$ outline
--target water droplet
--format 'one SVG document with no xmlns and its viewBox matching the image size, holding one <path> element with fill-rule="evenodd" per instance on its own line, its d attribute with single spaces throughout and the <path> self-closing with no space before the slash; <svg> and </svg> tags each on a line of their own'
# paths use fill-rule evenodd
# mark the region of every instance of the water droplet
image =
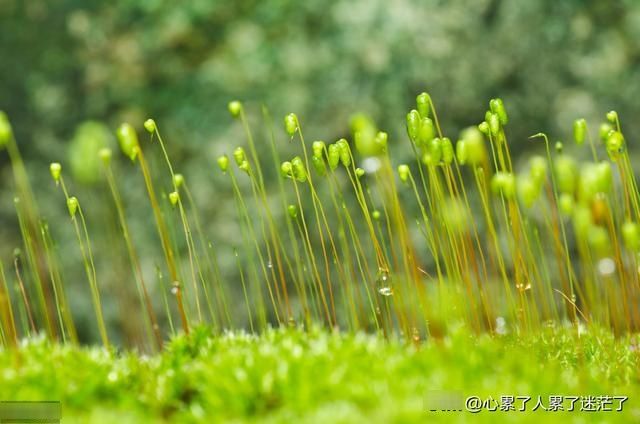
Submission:
<svg viewBox="0 0 640 424">
<path fill-rule="evenodd" d="M 598 272 L 603 276 L 607 276 L 611 275 L 615 272 L 616 266 L 615 261 L 611 258 L 604 258 L 599 261 L 598 260 L 597 266 Z"/>
<path fill-rule="evenodd" d="M 496 334 L 503 335 L 507 333 L 506 322 L 505 318 L 500 316 L 496 318 L 496 326 L 495 330 Z"/>
<path fill-rule="evenodd" d="M 273 267 L 272 261 L 270 259 L 267 264 L 267 267 L 270 269 L 274 268 Z"/>
<path fill-rule="evenodd" d="M 527 282 L 528 283 L 518 283 L 516 284 L 516 288 L 521 291 L 531 290 L 531 283 Z"/>
<path fill-rule="evenodd" d="M 171 292 L 174 295 L 178 295 L 180 291 L 180 284 L 178 281 L 174 281 L 172 285 Z"/>
<path fill-rule="evenodd" d="M 380 268 L 378 273 L 377 280 L 376 279 L 378 293 L 384 296 L 388 297 L 393 295 L 393 288 L 391 288 L 389 270 L 382 268 Z"/>
<path fill-rule="evenodd" d="M 393 291 L 392 288 L 388 287 L 382 287 L 378 289 L 379 294 L 383 295 L 381 296 L 387 296 L 385 297 L 391 296 L 393 295 Z"/>
</svg>

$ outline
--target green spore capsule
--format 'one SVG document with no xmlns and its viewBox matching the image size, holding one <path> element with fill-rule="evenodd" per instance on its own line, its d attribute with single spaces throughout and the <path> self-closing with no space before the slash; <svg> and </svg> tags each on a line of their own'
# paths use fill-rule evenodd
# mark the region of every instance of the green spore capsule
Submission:
<svg viewBox="0 0 640 424">
<path fill-rule="evenodd" d="M 285 132 L 292 137 L 298 129 L 298 119 L 295 113 L 290 113 L 285 116 L 284 120 Z"/>
<path fill-rule="evenodd" d="M 612 128 L 611 124 L 605 122 L 600 125 L 599 129 L 599 133 L 600 139 L 604 142 L 606 141 L 609 136 L 610 133 L 614 131 L 613 126 Z"/>
<path fill-rule="evenodd" d="M 153 134 L 156 132 L 157 128 L 155 121 L 152 119 L 150 118 L 146 120 L 145 121 L 143 125 L 146 130 L 151 134 Z"/>
<path fill-rule="evenodd" d="M 337 167 L 340 160 L 340 150 L 339 146 L 335 143 L 329 145 L 328 150 L 328 163 L 331 170 L 335 170 Z"/>
<path fill-rule="evenodd" d="M 481 133 L 485 135 L 489 135 L 490 133 L 491 132 L 489 123 L 487 121 L 483 121 L 478 125 L 478 129 Z"/>
<path fill-rule="evenodd" d="M 378 210 L 374 210 L 372 213 L 372 218 L 377 221 L 380 220 L 381 216 L 381 214 Z"/>
<path fill-rule="evenodd" d="M 577 168 L 575 161 L 572 157 L 565 155 L 560 155 L 553 161 L 556 182 L 559 192 L 573 194 L 576 188 Z"/>
<path fill-rule="evenodd" d="M 607 113 L 606 116 L 607 119 L 610 123 L 615 124 L 618 122 L 618 115 L 616 111 L 612 110 Z"/>
<path fill-rule="evenodd" d="M 605 161 L 596 164 L 594 169 L 595 175 L 595 184 L 597 191 L 603 193 L 607 193 L 611 191 L 613 184 L 613 178 L 611 164 Z"/>
<path fill-rule="evenodd" d="M 398 173 L 399 177 L 402 182 L 407 182 L 409 178 L 410 174 L 410 170 L 409 166 L 405 164 L 402 164 L 398 166 Z"/>
<path fill-rule="evenodd" d="M 60 179 L 62 168 L 61 164 L 56 162 L 50 164 L 50 172 L 53 179 L 56 183 L 58 183 Z"/>
<path fill-rule="evenodd" d="M 555 149 L 558 154 L 560 154 L 563 152 L 564 146 L 562 142 L 561 141 L 557 141 L 554 146 Z"/>
<path fill-rule="evenodd" d="M 489 128 L 491 133 L 494 137 L 498 135 L 500 133 L 500 129 L 501 127 L 499 118 L 497 114 L 495 113 L 490 113 L 489 118 L 487 121 L 489 125 Z"/>
<path fill-rule="evenodd" d="M 456 144 L 456 158 L 459 164 L 461 165 L 465 165 L 467 161 L 468 157 L 467 145 L 466 144 L 465 140 L 459 140 Z"/>
<path fill-rule="evenodd" d="M 388 135 L 386 132 L 380 131 L 376 134 L 374 141 L 375 145 L 376 144 L 378 152 L 381 153 L 385 153 L 387 152 L 388 140 Z"/>
<path fill-rule="evenodd" d="M 546 179 L 547 173 L 547 160 L 543 157 L 538 155 L 534 155 L 530 160 L 530 176 L 534 183 L 539 187 L 543 185 Z"/>
<path fill-rule="evenodd" d="M 4 146 L 9 141 L 12 136 L 12 128 L 8 117 L 4 111 L 0 111 L 0 147 Z"/>
<path fill-rule="evenodd" d="M 466 156 L 466 160 L 470 165 L 475 166 L 482 164 L 486 157 L 486 152 L 483 134 L 477 127 L 469 127 L 464 130 L 461 133 L 460 139 L 465 141 Z"/>
<path fill-rule="evenodd" d="M 430 118 L 426 117 L 421 119 L 421 122 L 416 145 L 420 147 L 423 146 L 427 146 L 435 136 L 435 129 L 433 121 Z"/>
<path fill-rule="evenodd" d="M 297 219 L 297 218 L 299 214 L 299 210 L 297 206 L 298 205 L 291 204 L 287 206 L 287 211 L 291 219 Z"/>
<path fill-rule="evenodd" d="M 345 167 L 349 167 L 351 164 L 351 155 L 349 145 L 346 139 L 342 138 L 336 142 L 338 147 L 339 157 L 341 162 Z"/>
<path fill-rule="evenodd" d="M 496 194 L 501 194 L 507 199 L 512 199 L 515 197 L 516 189 L 515 178 L 512 173 L 504 172 L 498 172 L 493 175 L 491 182 L 491 187 L 492 191 Z"/>
<path fill-rule="evenodd" d="M 315 141 L 312 144 L 313 157 L 323 158 L 324 152 L 326 147 L 325 142 L 321 141 Z"/>
<path fill-rule="evenodd" d="M 558 208 L 561 214 L 565 216 L 571 216 L 573 212 L 575 203 L 572 195 L 568 193 L 561 193 L 558 199 Z"/>
<path fill-rule="evenodd" d="M 450 165 L 452 163 L 454 156 L 454 151 L 453 146 L 451 140 L 447 137 L 443 137 L 441 141 L 442 162 L 446 165 Z"/>
<path fill-rule="evenodd" d="M 417 143 L 418 136 L 421 126 L 421 122 L 420 113 L 414 109 L 409 112 L 406 117 L 406 123 L 407 133 L 409 137 L 412 142 Z"/>
<path fill-rule="evenodd" d="M 109 148 L 101 148 L 99 152 L 99 156 L 104 165 L 107 166 L 110 164 L 112 156 L 112 150 Z"/>
<path fill-rule="evenodd" d="M 319 176 L 325 176 L 327 172 L 326 166 L 324 161 L 322 157 L 317 156 L 313 155 L 311 159 L 313 167 L 314 167 Z"/>
<path fill-rule="evenodd" d="M 573 132 L 574 140 L 577 145 L 582 145 L 586 138 L 587 128 L 587 124 L 585 119 L 580 118 L 575 120 L 573 124 Z"/>
<path fill-rule="evenodd" d="M 291 162 L 289 161 L 285 161 L 281 164 L 280 171 L 282 176 L 285 177 L 293 177 L 293 167 Z"/>
<path fill-rule="evenodd" d="M 539 185 L 535 183 L 533 179 L 525 176 L 522 176 L 518 178 L 516 186 L 517 190 L 518 197 L 522 203 L 526 208 L 531 208 L 539 196 L 540 191 L 539 189 Z"/>
<path fill-rule="evenodd" d="M 431 99 L 428 93 L 422 92 L 416 97 L 416 101 L 417 109 L 421 117 L 424 118 L 429 116 L 431 107 Z"/>
<path fill-rule="evenodd" d="M 359 178 L 363 177 L 366 173 L 364 169 L 358 167 L 358 168 L 355 169 L 355 173 L 358 178 Z"/>
<path fill-rule="evenodd" d="M 75 215 L 78 209 L 79 203 L 78 199 L 74 196 L 72 196 L 67 199 L 67 205 L 69 213 L 72 218 L 76 216 Z"/>
<path fill-rule="evenodd" d="M 422 161 L 424 165 L 430 166 L 434 166 L 440 163 L 442 156 L 442 140 L 439 138 L 434 138 L 426 144 L 426 150 L 422 157 Z"/>
<path fill-rule="evenodd" d="M 228 103 L 228 110 L 232 117 L 236 118 L 237 117 L 241 114 L 242 110 L 242 104 L 241 102 L 236 100 L 237 101 L 232 101 Z"/>
<path fill-rule="evenodd" d="M 174 185 L 176 188 L 180 188 L 184 183 L 184 177 L 183 175 L 178 173 L 174 175 L 173 180 Z"/>
<path fill-rule="evenodd" d="M 623 238 L 624 243 L 627 249 L 631 251 L 636 252 L 640 250 L 640 226 L 638 223 L 631 221 L 627 221 L 621 226 L 621 231 Z"/>
<path fill-rule="evenodd" d="M 171 204 L 171 205 L 175 207 L 177 204 L 179 200 L 179 193 L 176 191 L 172 191 L 174 192 L 169 193 L 168 197 Z"/>
<path fill-rule="evenodd" d="M 608 233 L 606 229 L 600 226 L 592 225 L 587 232 L 587 240 L 589 245 L 595 254 L 600 257 L 609 255 L 611 251 L 610 239 Z"/>
<path fill-rule="evenodd" d="M 135 129 L 131 125 L 127 123 L 122 123 L 117 131 L 117 136 L 119 143 L 121 149 L 125 155 L 129 157 L 134 162 L 139 152 L 139 144 L 137 135 Z"/>
<path fill-rule="evenodd" d="M 237 147 L 233 152 L 233 156 L 236 163 L 239 167 L 246 159 L 246 155 L 244 149 L 241 147 Z"/>
<path fill-rule="evenodd" d="M 298 182 L 305 182 L 307 179 L 307 172 L 304 163 L 300 157 L 296 155 L 291 161 L 293 176 Z"/>
<path fill-rule="evenodd" d="M 238 168 L 242 171 L 248 174 L 250 173 L 250 166 L 248 161 L 246 160 L 242 161 L 238 166 Z"/>
<path fill-rule="evenodd" d="M 607 152 L 611 160 L 616 161 L 620 155 L 624 152 L 625 144 L 624 136 L 618 131 L 611 131 L 606 140 L 605 144 Z"/>
<path fill-rule="evenodd" d="M 490 101 L 490 110 L 498 116 L 501 126 L 506 126 L 508 123 L 508 117 L 503 101 L 499 98 L 495 98 Z"/>
<path fill-rule="evenodd" d="M 228 169 L 229 163 L 229 159 L 227 155 L 222 155 L 217 158 L 217 162 L 219 167 L 222 172 L 226 172 Z"/>
</svg>

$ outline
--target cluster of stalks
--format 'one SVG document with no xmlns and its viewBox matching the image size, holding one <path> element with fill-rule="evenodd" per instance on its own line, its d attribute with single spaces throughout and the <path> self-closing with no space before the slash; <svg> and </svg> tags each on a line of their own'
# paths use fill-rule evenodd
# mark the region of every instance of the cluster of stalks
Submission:
<svg viewBox="0 0 640 424">
<path fill-rule="evenodd" d="M 236 206 L 239 227 L 238 244 L 232 248 L 237 261 L 237 279 L 222 278 L 214 241 L 204 232 L 195 201 L 185 178 L 175 170 L 156 123 L 149 118 L 143 125 L 151 141 L 143 147 L 133 126 L 123 123 L 116 132 L 120 148 L 142 175 L 164 260 L 153 281 L 162 285 L 164 310 L 156 310 L 131 231 L 108 147 L 98 154 L 117 217 L 139 299 L 139 315 L 145 345 L 159 350 L 168 332 L 189 332 L 194 325 L 207 324 L 217 331 L 244 327 L 256 333 L 270 326 L 318 324 L 347 331 L 367 330 L 415 341 L 445 336 L 448 326 L 464 324 L 473 332 L 529 332 L 544 326 L 567 323 L 578 328 L 590 322 L 608 326 L 618 333 L 636 330 L 640 324 L 640 265 L 640 197 L 618 116 L 612 110 L 593 139 L 583 118 L 573 122 L 574 154 L 568 154 L 560 141 L 552 145 L 545 134 L 532 135 L 530 143 L 540 143 L 542 155 L 535 155 L 516 173 L 505 129 L 510 122 L 502 100 L 492 99 L 483 121 L 462 131 L 455 144 L 443 133 L 430 95 L 421 93 L 406 118 L 407 142 L 393 142 L 368 119 L 360 115 L 352 120 L 353 140 L 307 142 L 296 114 L 287 114 L 283 127 L 299 155 L 281 158 L 273 130 L 259 144 L 269 146 L 269 153 L 259 152 L 241 102 L 229 103 L 230 114 L 241 122 L 247 144 L 217 158 L 217 169 L 227 175 Z M 0 145 L 7 149 L 15 178 L 15 204 L 24 246 L 16 249 L 11 267 L 0 266 L 0 343 L 15 347 L 20 338 L 42 333 L 52 340 L 79 342 L 53 237 L 38 211 L 8 118 L 0 112 Z M 110 346 L 110 326 L 105 323 L 101 278 L 96 271 L 91 238 L 80 201 L 69 193 L 60 163 L 51 163 L 50 173 L 65 199 L 79 250 L 72 252 L 84 265 L 97 327 L 103 346 Z M 147 153 L 163 158 L 163 175 L 170 178 L 170 187 L 159 187 L 146 158 Z M 391 148 L 413 152 L 413 162 L 393 166 Z M 266 174 L 280 174 L 276 187 L 267 187 Z M 580 150 L 586 144 L 591 160 L 579 164 Z"/>
</svg>

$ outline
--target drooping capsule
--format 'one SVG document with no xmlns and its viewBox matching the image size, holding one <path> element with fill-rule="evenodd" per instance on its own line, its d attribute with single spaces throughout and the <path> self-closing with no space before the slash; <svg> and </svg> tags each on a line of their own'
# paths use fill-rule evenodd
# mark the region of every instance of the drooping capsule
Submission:
<svg viewBox="0 0 640 424">
<path fill-rule="evenodd" d="M 69 213 L 71 217 L 74 217 L 77 211 L 79 206 L 79 202 L 77 198 L 74 196 L 72 196 L 67 199 L 67 205 Z"/>
<path fill-rule="evenodd" d="M 157 128 L 155 121 L 152 119 L 150 118 L 146 120 L 145 121 L 143 125 L 146 130 L 151 134 L 153 134 L 156 132 Z"/>
<path fill-rule="evenodd" d="M 638 223 L 631 221 L 627 221 L 621 226 L 621 231 L 626 248 L 634 252 L 640 251 L 640 226 Z"/>
<path fill-rule="evenodd" d="M 426 144 L 426 148 L 424 153 L 422 159 L 423 164 L 430 166 L 434 166 L 439 164 L 441 160 L 442 156 L 442 140 L 436 137 L 432 139 Z"/>
<path fill-rule="evenodd" d="M 100 149 L 99 154 L 99 156 L 104 165 L 107 166 L 110 164 L 112 156 L 112 150 L 109 148 L 104 148 Z"/>
<path fill-rule="evenodd" d="M 286 129 L 287 134 L 293 137 L 293 136 L 298 129 L 298 121 L 297 117 L 294 113 L 290 113 L 285 116 L 284 121 L 285 131 Z"/>
<path fill-rule="evenodd" d="M 491 135 L 495 137 L 499 134 L 501 126 L 500 124 L 500 120 L 497 114 L 495 113 L 490 113 L 487 122 L 488 122 Z"/>
<path fill-rule="evenodd" d="M 322 141 L 313 141 L 312 146 L 313 156 L 321 158 L 323 157 L 325 149 L 325 143 Z"/>
<path fill-rule="evenodd" d="M 421 127 L 421 122 L 420 113 L 416 110 L 411 110 L 406 117 L 406 123 L 407 133 L 411 141 L 415 143 L 417 142 L 417 138 Z"/>
<path fill-rule="evenodd" d="M 461 140 L 464 140 L 464 147 L 466 155 L 466 162 L 474 166 L 479 165 L 486 159 L 486 151 L 484 138 L 482 133 L 477 127 L 469 127 L 462 131 L 460 136 Z"/>
<path fill-rule="evenodd" d="M 376 134 L 374 141 L 378 149 L 379 153 L 386 153 L 387 151 L 388 139 L 388 135 L 386 132 L 380 131 Z"/>
<path fill-rule="evenodd" d="M 577 145 L 582 145 L 584 142 L 586 137 L 587 127 L 586 120 L 581 118 L 574 121 L 573 128 L 574 141 L 575 141 Z"/>
<path fill-rule="evenodd" d="M 410 169 L 408 165 L 404 164 L 402 164 L 398 166 L 398 171 L 399 177 L 402 182 L 407 182 L 409 178 L 410 173 Z"/>
<path fill-rule="evenodd" d="M 451 140 L 447 137 L 442 137 L 441 142 L 442 162 L 446 165 L 448 165 L 452 163 L 454 157 L 454 153 L 453 146 Z"/>
<path fill-rule="evenodd" d="M 607 120 L 612 124 L 617 124 L 618 120 L 618 115 L 616 111 L 614 110 L 610 110 L 606 115 Z"/>
<path fill-rule="evenodd" d="M 606 141 L 610 133 L 614 130 L 610 123 L 605 122 L 600 125 L 599 129 L 599 133 L 600 139 L 604 142 Z"/>
<path fill-rule="evenodd" d="M 422 119 L 420 125 L 420 129 L 418 133 L 417 146 L 427 146 L 435 136 L 435 129 L 433 121 L 430 118 L 426 117 Z"/>
<path fill-rule="evenodd" d="M 516 191 L 515 176 L 511 173 L 499 171 L 494 174 L 491 181 L 491 187 L 492 191 L 496 194 L 501 194 L 507 199 L 513 199 L 515 195 Z"/>
<path fill-rule="evenodd" d="M 422 91 L 416 98 L 416 103 L 417 109 L 423 119 L 424 118 L 429 116 L 431 107 L 431 99 L 428 93 Z"/>
<path fill-rule="evenodd" d="M 290 218 L 295 219 L 298 217 L 299 210 L 297 206 L 298 205 L 291 204 L 287 206 L 287 211 L 290 217 Z"/>
<path fill-rule="evenodd" d="M 281 163 L 280 171 L 282 176 L 285 177 L 293 177 L 293 167 L 291 162 L 289 161 L 285 161 Z"/>
<path fill-rule="evenodd" d="M 339 163 L 340 159 L 340 149 L 336 143 L 335 143 L 328 145 L 328 163 L 331 170 L 335 170 L 337 167 Z"/>
<path fill-rule="evenodd" d="M 625 143 L 624 136 L 618 131 L 613 131 L 609 133 L 605 143 L 607 152 L 611 160 L 616 161 L 620 155 L 624 152 Z"/>
<path fill-rule="evenodd" d="M 174 192 L 169 193 L 168 197 L 171 205 L 175 207 L 177 204 L 179 200 L 179 193 L 176 191 L 172 191 Z"/>
<path fill-rule="evenodd" d="M 495 98 L 490 101 L 490 110 L 498 116 L 501 126 L 506 126 L 508 123 L 508 116 L 503 101 L 499 98 Z"/>
<path fill-rule="evenodd" d="M 236 163 L 239 167 L 242 163 L 242 162 L 246 160 L 246 154 L 243 148 L 241 147 L 237 147 L 233 152 L 233 156 Z"/>
<path fill-rule="evenodd" d="M 236 100 L 237 101 L 232 101 L 228 103 L 228 110 L 229 112 L 234 118 L 239 116 L 242 110 L 242 104 L 241 102 Z"/>
<path fill-rule="evenodd" d="M 218 165 L 222 172 L 226 172 L 228 169 L 229 163 L 229 159 L 227 155 L 222 155 L 218 157 L 217 160 Z"/>
<path fill-rule="evenodd" d="M 127 156 L 134 162 L 139 152 L 139 144 L 137 135 L 135 130 L 129 123 L 124 123 L 120 125 L 117 131 L 117 136 L 121 150 Z"/>
<path fill-rule="evenodd" d="M 58 183 L 60 179 L 62 167 L 60 163 L 55 162 L 50 164 L 50 172 L 53 179 L 56 183 Z"/>
<path fill-rule="evenodd" d="M 174 185 L 176 188 L 180 188 L 184 183 L 185 180 L 183 175 L 178 173 L 176 173 L 173 177 L 173 181 Z"/>
<path fill-rule="evenodd" d="M 456 144 L 456 156 L 457 162 L 461 165 L 465 165 L 467 161 L 468 155 L 467 147 L 466 144 L 465 140 L 459 140 Z"/>
<path fill-rule="evenodd" d="M 338 149 L 340 161 L 342 162 L 343 166 L 348 167 L 351 165 L 351 153 L 349 145 L 346 139 L 342 138 L 336 142 Z"/>
<path fill-rule="evenodd" d="M 8 117 L 4 111 L 0 111 L 0 147 L 4 146 L 9 141 L 12 136 L 12 128 Z"/>
<path fill-rule="evenodd" d="M 318 175 L 322 176 L 326 175 L 327 172 L 326 167 L 324 160 L 324 159 L 320 156 L 313 155 L 311 159 L 312 164 L 318 174 Z"/>
<path fill-rule="evenodd" d="M 303 160 L 299 156 L 295 156 L 291 161 L 293 176 L 298 182 L 305 182 L 307 179 L 307 172 Z"/>
</svg>

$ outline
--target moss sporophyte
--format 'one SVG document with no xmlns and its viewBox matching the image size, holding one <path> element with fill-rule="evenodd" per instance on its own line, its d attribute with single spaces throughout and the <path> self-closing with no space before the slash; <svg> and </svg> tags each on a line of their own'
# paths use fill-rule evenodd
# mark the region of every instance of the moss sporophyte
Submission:
<svg viewBox="0 0 640 424">
<path fill-rule="evenodd" d="M 582 117 L 566 125 L 573 142 L 551 142 L 546 134 L 538 133 L 523 142 L 533 151 L 514 161 L 506 128 L 511 124 L 504 101 L 492 98 L 481 121 L 462 130 L 456 137 L 441 126 L 432 96 L 422 92 L 405 118 L 406 136 L 389 135 L 364 114 L 354 115 L 350 121 L 351 136 L 332 141 L 305 141 L 303 120 L 294 113 L 285 115 L 281 130 L 273 130 L 267 109 L 262 109 L 265 131 L 255 138 L 247 117 L 250 108 L 235 100 L 227 108 L 245 135 L 231 151 L 211 158 L 211 172 L 222 172 L 214 184 L 224 184 L 235 211 L 233 242 L 219 242 L 204 222 L 190 187 L 190 173 L 176 172 L 170 153 L 173 145 L 162 138 L 160 124 L 153 120 L 119 126 L 114 132 L 125 162 L 106 145 L 92 146 L 108 192 L 137 295 L 141 339 L 133 343 L 157 349 L 174 330 L 188 333 L 195 325 L 208 324 L 215 331 L 246 328 L 259 333 L 271 326 L 320 325 L 352 332 L 367 330 L 417 343 L 429 337 L 437 338 L 461 323 L 475 333 L 509 330 L 518 333 L 538 331 L 550 322 L 603 325 L 619 333 L 639 329 L 640 313 L 635 301 L 640 295 L 640 197 L 621 120 L 616 111 L 609 111 L 594 135 Z M 0 331 L 2 345 L 15 346 L 20 337 L 42 332 L 50 339 L 77 343 L 76 323 L 69 309 L 68 290 L 59 256 L 53 247 L 58 234 L 47 225 L 36 204 L 8 117 L 0 112 L 0 146 L 8 152 L 15 180 L 16 210 L 24 243 L 14 267 L 22 292 L 12 292 L 2 269 Z M 102 284 L 102 254 L 97 255 L 90 233 L 93 205 L 72 194 L 63 163 L 53 162 L 49 169 L 54 185 L 61 190 L 77 244 L 77 252 L 65 251 L 83 263 L 99 336 L 106 347 L 112 343 L 110 335 L 118 332 L 104 312 L 104 298 L 119 295 Z M 162 258 L 144 258 L 129 225 L 128 206 L 122 197 L 121 165 L 143 174 L 138 181 L 129 177 L 126 183 L 143 186 L 149 201 L 134 205 L 151 209 Z M 220 257 L 232 257 L 235 270 L 220 272 Z M 155 282 L 146 268 L 147 259 L 156 264 Z M 138 129 L 145 129 L 149 140 L 138 138 Z"/>
</svg>

